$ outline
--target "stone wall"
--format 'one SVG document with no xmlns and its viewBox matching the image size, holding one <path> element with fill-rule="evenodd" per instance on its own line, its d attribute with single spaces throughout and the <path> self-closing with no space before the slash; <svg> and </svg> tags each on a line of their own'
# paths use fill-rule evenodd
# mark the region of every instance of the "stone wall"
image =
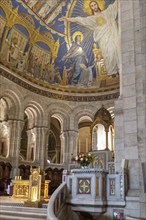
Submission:
<svg viewBox="0 0 146 220">
<path fill-rule="evenodd" d="M 121 62 L 120 77 L 121 87 L 120 96 L 115 105 L 115 145 L 116 147 L 115 152 L 116 170 L 119 170 L 121 165 L 121 159 L 124 158 L 129 160 L 129 178 L 130 176 L 129 188 L 130 188 L 127 199 L 127 205 L 125 211 L 126 214 L 135 217 L 141 217 L 146 218 L 146 194 L 144 194 L 144 188 L 141 163 L 146 161 L 146 143 L 145 136 L 146 128 L 145 102 L 146 85 L 145 87 L 146 65 L 146 0 L 135 0 L 123 1 L 119 1 L 120 11 L 120 20 L 121 42 Z"/>
<path fill-rule="evenodd" d="M 121 41 L 120 86 L 120 96 L 115 103 L 115 153 L 116 171 L 120 170 L 122 158 L 129 160 L 129 175 L 130 179 L 129 186 L 129 190 L 127 198 L 127 204 L 124 211 L 126 215 L 137 217 L 146 218 L 146 195 L 144 192 L 144 186 L 141 163 L 146 161 L 146 0 L 119 0 L 119 24 Z M 19 149 L 20 143 L 20 131 L 23 124 L 24 112 L 27 107 L 32 108 L 37 112 L 37 119 L 34 124 L 39 128 L 38 134 L 39 138 L 37 145 L 36 160 L 43 170 L 45 164 L 44 155 L 46 151 L 45 147 L 46 145 L 45 139 L 40 138 L 43 133 L 44 136 L 49 128 L 50 117 L 54 115 L 59 115 L 62 122 L 62 133 L 66 139 L 64 151 L 64 162 L 69 162 L 71 153 L 77 151 L 74 147 L 74 140 L 78 131 L 78 123 L 80 118 L 85 115 L 93 119 L 94 115 L 103 103 L 106 108 L 113 106 L 114 100 L 91 101 L 90 104 L 87 102 L 80 102 L 64 101 L 45 97 L 29 91 L 1 76 L 0 77 L 0 96 L 6 99 L 8 103 L 9 111 L 10 126 L 14 126 L 14 128 L 11 132 L 11 136 L 14 137 L 11 142 L 10 158 L 5 159 L 8 161 L 12 161 L 12 165 L 15 169 L 13 174 L 17 175 Z M 112 209 L 108 211 L 111 213 Z"/>
</svg>

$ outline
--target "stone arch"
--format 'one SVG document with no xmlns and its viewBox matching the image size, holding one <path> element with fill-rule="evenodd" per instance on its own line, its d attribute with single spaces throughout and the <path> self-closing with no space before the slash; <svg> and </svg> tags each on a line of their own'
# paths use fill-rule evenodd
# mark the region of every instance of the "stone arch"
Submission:
<svg viewBox="0 0 146 220">
<path fill-rule="evenodd" d="M 24 112 L 25 112 L 29 120 L 29 121 L 30 125 L 29 123 L 30 128 L 37 126 L 43 126 L 44 112 L 44 110 L 40 104 L 35 101 L 31 101 L 26 104 Z"/>
<path fill-rule="evenodd" d="M 56 145 L 59 145 L 60 143 L 59 133 L 58 130 L 57 131 L 53 125 L 51 132 L 52 131 L 55 137 L 56 141 Z"/>
<path fill-rule="evenodd" d="M 25 100 L 25 102 L 23 110 L 23 117 L 24 125 L 21 134 L 21 142 L 20 151 L 21 159 L 26 158 L 24 159 L 32 162 L 35 161 L 36 157 L 37 145 L 37 141 L 38 135 L 37 130 L 38 126 L 40 129 L 43 125 L 44 114 L 44 110 L 40 104 L 33 100 L 27 101 L 29 100 L 27 96 L 27 100 Z"/>
<path fill-rule="evenodd" d="M 0 97 L 1 98 L 3 98 L 7 104 L 8 110 L 9 119 L 22 119 L 22 100 L 23 98 L 21 92 L 16 89 L 10 88 L 12 89 L 5 89 L 5 85 L 3 85 L 1 89 L 1 91 L 3 91 Z"/>
<path fill-rule="evenodd" d="M 70 125 L 70 120 L 69 113 L 71 110 L 71 109 L 68 105 L 64 104 L 61 103 L 57 104 L 57 108 L 56 105 L 56 103 L 52 103 L 54 104 L 50 104 L 48 108 L 49 115 L 50 117 L 54 117 L 59 120 L 59 121 L 61 125 L 61 131 L 64 131 L 69 129 Z"/>
<path fill-rule="evenodd" d="M 95 108 L 94 106 L 90 106 L 90 109 L 89 106 L 85 105 L 81 105 L 83 106 L 78 106 L 77 108 L 72 111 L 71 119 L 71 123 L 72 129 L 78 130 L 78 127 L 79 119 L 84 116 L 88 116 L 92 121 L 94 118 L 94 112 L 96 112 Z"/>
<path fill-rule="evenodd" d="M 0 99 L 5 103 L 5 111 L 6 115 L 1 122 L 1 127 L 0 131 L 1 141 L 0 146 L 1 156 L 6 158 L 10 156 L 12 154 L 13 144 L 15 142 L 16 134 L 16 130 L 19 132 L 16 128 L 16 124 L 18 125 L 20 121 L 22 121 L 23 120 L 22 111 L 23 108 L 21 104 L 23 99 L 23 97 L 20 91 L 19 91 L 15 88 L 14 87 L 9 85 L 9 89 L 7 84 L 3 84 L 2 86 Z M 14 142 L 11 141 L 11 135 L 13 135 L 13 140 Z M 15 120 L 15 124 L 14 122 Z"/>
<path fill-rule="evenodd" d="M 64 138 L 64 133 L 68 132 L 70 128 L 70 117 L 69 112 L 70 114 L 71 109 L 68 105 L 60 103 L 58 105 L 58 102 L 56 107 L 56 103 L 53 103 L 49 105 L 47 111 L 48 109 L 48 112 L 50 119 L 49 121 L 51 122 L 51 118 L 54 118 L 58 120 L 60 124 L 60 134 L 58 136 L 58 145 L 56 149 L 56 153 L 54 158 L 57 162 L 61 163 L 65 161 L 66 161 L 65 156 L 65 152 L 66 152 L 65 148 L 67 145 L 67 140 L 68 139 Z"/>
</svg>

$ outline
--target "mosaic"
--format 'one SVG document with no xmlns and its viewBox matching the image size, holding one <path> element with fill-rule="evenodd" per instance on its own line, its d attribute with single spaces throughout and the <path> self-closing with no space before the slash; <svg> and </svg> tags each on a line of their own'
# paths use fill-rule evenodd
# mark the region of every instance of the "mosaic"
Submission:
<svg viewBox="0 0 146 220">
<path fill-rule="evenodd" d="M 11 69 L 16 73 L 34 83 L 38 85 L 58 91 L 58 89 L 65 92 L 70 92 L 83 93 L 88 91 L 97 92 L 102 88 L 117 89 L 119 86 L 119 48 L 118 25 L 118 5 L 117 0 L 97 0 L 93 1 L 89 0 L 69 0 L 65 1 L 61 0 L 12 0 L 0 0 L 0 60 L 1 64 Z"/>
</svg>

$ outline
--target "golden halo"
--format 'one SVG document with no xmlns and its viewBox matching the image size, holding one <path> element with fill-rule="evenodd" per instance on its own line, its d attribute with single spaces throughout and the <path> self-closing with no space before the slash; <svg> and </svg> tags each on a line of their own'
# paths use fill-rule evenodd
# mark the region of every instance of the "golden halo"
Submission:
<svg viewBox="0 0 146 220">
<path fill-rule="evenodd" d="M 92 1 L 96 2 L 101 11 L 105 9 L 105 0 L 84 0 L 84 4 L 83 8 L 85 13 L 89 15 L 92 15 L 92 10 L 91 12 L 90 4 Z"/>
<path fill-rule="evenodd" d="M 72 36 L 73 41 L 75 41 L 76 36 L 78 36 L 78 34 L 81 38 L 81 42 L 82 42 L 84 37 L 82 32 L 78 31 L 76 32 L 74 32 L 74 34 Z"/>
</svg>

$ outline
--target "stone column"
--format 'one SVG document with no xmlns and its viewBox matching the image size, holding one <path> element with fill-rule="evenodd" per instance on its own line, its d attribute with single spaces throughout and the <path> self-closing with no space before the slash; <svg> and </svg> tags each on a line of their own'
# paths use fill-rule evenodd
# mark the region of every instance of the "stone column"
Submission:
<svg viewBox="0 0 146 220">
<path fill-rule="evenodd" d="M 116 171 L 120 170 L 121 168 L 121 163 L 123 158 L 125 158 L 125 154 L 124 141 L 124 123 L 123 119 L 124 121 L 123 108 L 123 102 L 122 98 L 119 98 L 117 102 L 116 100 L 115 107 L 115 118 L 114 122 L 115 132 L 115 165 Z"/>
<path fill-rule="evenodd" d="M 70 160 L 71 162 L 71 155 L 73 154 L 75 157 L 77 154 L 78 140 L 78 131 L 69 131 L 69 146 Z"/>
<path fill-rule="evenodd" d="M 17 174 L 18 176 L 19 157 L 20 151 L 21 135 L 22 130 L 24 125 L 24 122 L 20 120 L 9 120 L 10 130 L 10 155 L 12 158 L 12 177 L 16 176 Z"/>
<path fill-rule="evenodd" d="M 114 151 L 114 131 L 112 129 L 111 134 L 111 139 L 112 137 L 111 144 L 111 151 Z"/>
<path fill-rule="evenodd" d="M 64 163 L 71 163 L 71 161 L 72 153 L 75 157 L 77 154 L 77 150 L 78 136 L 78 132 L 76 131 L 65 131 L 61 134 L 60 139 L 61 137 L 61 160 L 62 158 L 61 162 Z"/>
<path fill-rule="evenodd" d="M 107 128 L 105 129 L 106 135 L 106 149 L 104 150 L 108 150 L 108 135 L 109 129 Z"/>
<path fill-rule="evenodd" d="M 121 67 L 120 71 L 121 90 L 120 99 L 116 102 L 116 106 L 115 110 L 118 112 L 120 107 L 121 109 L 120 114 L 117 119 L 115 117 L 115 137 L 116 145 L 115 154 L 116 166 L 117 164 L 116 169 L 120 168 L 121 159 L 124 158 L 129 160 L 130 170 L 130 188 L 137 189 L 139 188 L 138 171 L 138 163 L 137 128 L 136 107 L 137 109 L 136 102 L 136 75 L 135 54 L 135 50 L 134 46 L 135 42 L 134 32 L 135 26 L 134 22 L 135 18 L 134 13 L 134 1 L 129 0 L 126 4 L 119 0 L 119 4 L 121 11 L 120 17 L 121 39 Z M 117 144 L 117 140 L 120 136 L 121 142 Z M 119 131 L 119 126 L 121 128 Z M 117 131 L 119 136 L 117 136 Z M 130 15 L 130 20 L 129 18 Z"/>
<path fill-rule="evenodd" d="M 98 124 L 97 126 L 93 128 L 92 133 L 92 150 L 94 151 L 98 150 L 97 147 L 97 136 L 98 128 Z"/>
<path fill-rule="evenodd" d="M 30 145 L 31 139 L 32 133 L 31 135 L 31 130 L 27 130 L 26 133 L 27 131 L 28 142 L 27 143 L 27 147 L 26 160 L 28 161 L 32 160 L 30 158 L 30 152 L 31 154 L 30 149 Z"/>
<path fill-rule="evenodd" d="M 146 67 L 146 55 L 145 44 L 146 40 L 145 23 L 146 12 L 145 8 L 146 4 L 146 0 L 142 1 L 139 0 L 135 1 L 130 0 L 126 2 L 120 0 L 119 3 L 120 9 L 121 11 L 119 16 L 120 20 L 121 42 L 121 55 L 120 78 L 120 93 L 121 91 L 120 97 L 115 106 L 115 152 L 116 170 L 119 170 L 121 167 L 121 163 L 122 159 L 127 159 L 129 162 L 128 166 L 129 170 L 129 179 L 130 177 L 129 186 L 129 192 L 128 196 L 132 195 L 132 199 L 127 206 L 134 207 L 134 196 L 136 201 L 138 201 L 135 208 L 127 208 L 126 213 L 136 218 L 140 217 L 144 219 L 146 218 L 146 194 L 144 194 L 142 173 L 141 162 L 146 162 L 146 141 L 144 132 L 146 131 L 145 97 L 146 91 L 146 86 L 145 82 L 146 70 L 145 65 Z"/>
<path fill-rule="evenodd" d="M 65 155 L 64 157 L 65 153 L 65 136 L 64 131 L 60 136 L 61 144 L 61 148 L 60 159 L 60 163 L 65 163 L 65 158 L 64 160 Z"/>
<path fill-rule="evenodd" d="M 56 163 L 60 163 L 60 156 L 61 150 L 61 146 L 59 145 L 60 146 L 56 146 Z"/>
<path fill-rule="evenodd" d="M 36 133 L 36 128 L 34 128 L 30 130 L 27 130 L 28 139 L 27 148 L 27 156 L 26 160 L 30 161 L 34 161 L 35 161 L 35 157 L 36 147 L 37 138 Z M 33 160 L 32 160 L 31 156 L 32 150 L 33 149 L 34 156 Z"/>
<path fill-rule="evenodd" d="M 45 168 L 43 167 L 45 167 L 48 156 L 48 154 L 46 154 L 48 145 L 48 144 L 49 128 L 47 127 L 41 127 L 40 130 L 40 141 L 39 152 L 36 152 L 39 154 L 40 168 L 43 169 Z M 38 149 L 38 146 L 37 147 Z"/>
<path fill-rule="evenodd" d="M 40 127 L 36 127 L 35 129 L 36 137 L 36 143 L 35 158 L 35 162 L 38 163 L 39 163 L 40 157 L 40 153 L 41 139 L 41 128 Z"/>
</svg>

